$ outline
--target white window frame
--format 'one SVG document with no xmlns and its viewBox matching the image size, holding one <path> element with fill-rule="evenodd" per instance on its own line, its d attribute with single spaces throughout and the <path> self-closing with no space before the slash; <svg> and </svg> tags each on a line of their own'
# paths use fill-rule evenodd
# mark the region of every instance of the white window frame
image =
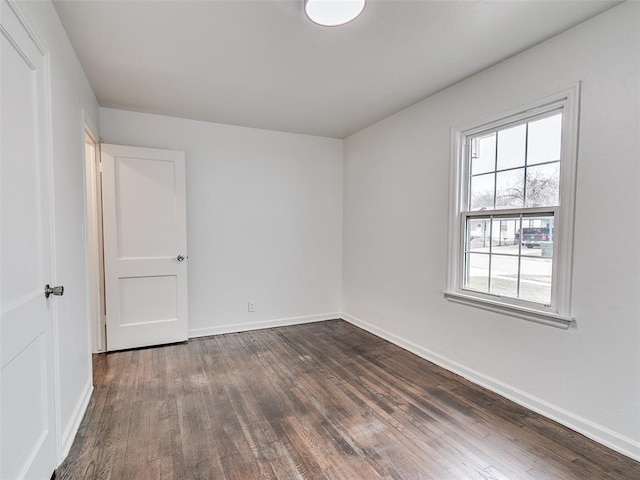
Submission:
<svg viewBox="0 0 640 480">
<path fill-rule="evenodd" d="M 450 201 L 447 286 L 444 293 L 447 300 L 543 324 L 567 329 L 575 319 L 571 313 L 571 291 L 574 235 L 574 220 L 577 160 L 580 83 L 527 104 L 459 128 L 452 128 L 451 143 Z M 463 289 L 464 267 L 465 223 L 467 218 L 486 215 L 487 211 L 468 211 L 468 185 L 469 165 L 467 153 L 466 139 L 487 130 L 498 129 L 513 123 L 523 123 L 530 118 L 561 108 L 563 115 L 559 194 L 559 206 L 534 208 L 500 209 L 499 214 L 510 214 L 554 212 L 554 248 L 551 301 L 548 306 L 519 299 Z"/>
</svg>

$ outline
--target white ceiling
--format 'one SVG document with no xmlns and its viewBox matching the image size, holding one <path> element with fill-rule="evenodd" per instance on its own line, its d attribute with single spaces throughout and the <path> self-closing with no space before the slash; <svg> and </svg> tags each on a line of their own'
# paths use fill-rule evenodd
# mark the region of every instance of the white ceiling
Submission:
<svg viewBox="0 0 640 480">
<path fill-rule="evenodd" d="M 118 1 L 54 0 L 55 6 L 101 106 L 236 125 L 343 138 L 446 87 L 507 58 L 616 5 L 618 0 L 580 0 L 434 1 L 370 0 L 361 18 L 343 27 L 321 27 L 308 21 L 303 14 L 303 0 Z"/>
</svg>

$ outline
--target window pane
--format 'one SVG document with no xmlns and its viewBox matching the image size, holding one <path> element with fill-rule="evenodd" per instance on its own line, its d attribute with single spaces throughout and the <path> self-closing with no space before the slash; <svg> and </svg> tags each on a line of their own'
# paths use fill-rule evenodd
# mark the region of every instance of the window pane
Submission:
<svg viewBox="0 0 640 480">
<path fill-rule="evenodd" d="M 525 300 L 541 303 L 549 304 L 551 300 L 552 269 L 554 228 L 554 216 L 529 216 L 522 219 L 522 253 L 520 271 L 520 290 L 519 297 Z"/>
<path fill-rule="evenodd" d="M 484 208 L 493 208 L 494 204 L 494 189 L 495 175 L 492 173 L 471 177 L 470 196 L 470 210 L 478 210 Z"/>
<path fill-rule="evenodd" d="M 527 165 L 560 160 L 561 147 L 562 113 L 529 123 L 527 157 Z"/>
<path fill-rule="evenodd" d="M 466 244 L 467 251 L 484 251 L 489 252 L 491 233 L 491 222 L 489 219 L 467 218 L 467 239 Z"/>
<path fill-rule="evenodd" d="M 515 127 L 499 131 L 498 136 L 497 161 L 497 169 L 501 170 L 509 168 L 525 166 L 526 125 L 520 125 Z"/>
<path fill-rule="evenodd" d="M 466 256 L 466 271 L 464 288 L 471 289 L 484 292 L 488 291 L 489 258 L 489 255 L 477 253 L 468 253 Z"/>
<path fill-rule="evenodd" d="M 524 199 L 524 168 L 520 169 L 512 170 L 497 173 L 496 177 L 496 208 L 509 208 L 522 207 Z"/>
<path fill-rule="evenodd" d="M 549 206 L 559 205 L 559 191 L 560 163 L 556 162 L 549 164 L 541 165 L 527 168 L 526 193 L 526 207 Z"/>
<path fill-rule="evenodd" d="M 472 140 L 471 165 L 471 174 L 474 175 L 490 172 L 495 171 L 496 138 L 496 134 L 495 133 L 484 137 L 479 137 Z"/>
<path fill-rule="evenodd" d="M 519 218 L 501 218 L 493 220 L 492 233 L 492 252 L 510 255 L 519 255 L 518 235 L 520 228 L 520 222 Z"/>
<path fill-rule="evenodd" d="M 520 298 L 531 301 L 546 304 L 550 304 L 551 298 L 552 270 L 552 258 L 531 258 L 522 256 L 521 260 L 520 293 Z"/>
<path fill-rule="evenodd" d="M 490 293 L 517 298 L 518 272 L 518 257 L 513 257 L 498 255 L 492 255 L 491 268 L 491 282 Z"/>
<path fill-rule="evenodd" d="M 554 227 L 553 229 L 554 220 L 553 216 L 532 217 L 524 217 L 522 221 L 522 232 L 521 237 L 522 245 L 532 251 L 527 251 L 523 250 L 522 254 L 551 257 L 553 256 L 553 245 Z M 540 248 L 540 251 L 533 251 L 534 248 Z"/>
</svg>

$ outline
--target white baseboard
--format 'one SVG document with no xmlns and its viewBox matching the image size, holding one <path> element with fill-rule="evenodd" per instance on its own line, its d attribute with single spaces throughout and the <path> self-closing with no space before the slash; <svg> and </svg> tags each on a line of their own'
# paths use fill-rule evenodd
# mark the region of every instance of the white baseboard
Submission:
<svg viewBox="0 0 640 480">
<path fill-rule="evenodd" d="M 640 461 L 640 442 L 622 435 L 598 424 L 506 384 L 424 348 L 412 342 L 351 315 L 342 312 L 340 318 L 419 356 L 443 368 L 461 376 L 510 400 L 557 422 L 589 438 L 633 459 Z"/>
<path fill-rule="evenodd" d="M 329 313 L 327 314 L 315 315 L 269 320 L 257 322 L 234 324 L 212 327 L 193 329 L 189 329 L 189 338 L 192 338 L 247 331 L 293 325 L 316 322 L 341 318 L 342 313 Z"/>
<path fill-rule="evenodd" d="M 90 378 L 84 389 L 82 394 L 73 412 L 70 420 L 61 437 L 61 461 L 66 458 L 70 450 L 82 420 L 90 401 L 93 390 L 93 386 L 91 378 Z"/>
</svg>

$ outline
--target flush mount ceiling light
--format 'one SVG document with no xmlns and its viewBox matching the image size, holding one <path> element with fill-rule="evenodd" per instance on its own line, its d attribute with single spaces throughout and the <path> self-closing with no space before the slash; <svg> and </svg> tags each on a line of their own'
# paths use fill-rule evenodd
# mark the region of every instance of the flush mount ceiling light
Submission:
<svg viewBox="0 0 640 480">
<path fill-rule="evenodd" d="M 306 15 L 311 21 L 322 26 L 337 26 L 345 24 L 353 20 L 359 16 L 365 8 L 366 0 L 304 0 Z"/>
</svg>

